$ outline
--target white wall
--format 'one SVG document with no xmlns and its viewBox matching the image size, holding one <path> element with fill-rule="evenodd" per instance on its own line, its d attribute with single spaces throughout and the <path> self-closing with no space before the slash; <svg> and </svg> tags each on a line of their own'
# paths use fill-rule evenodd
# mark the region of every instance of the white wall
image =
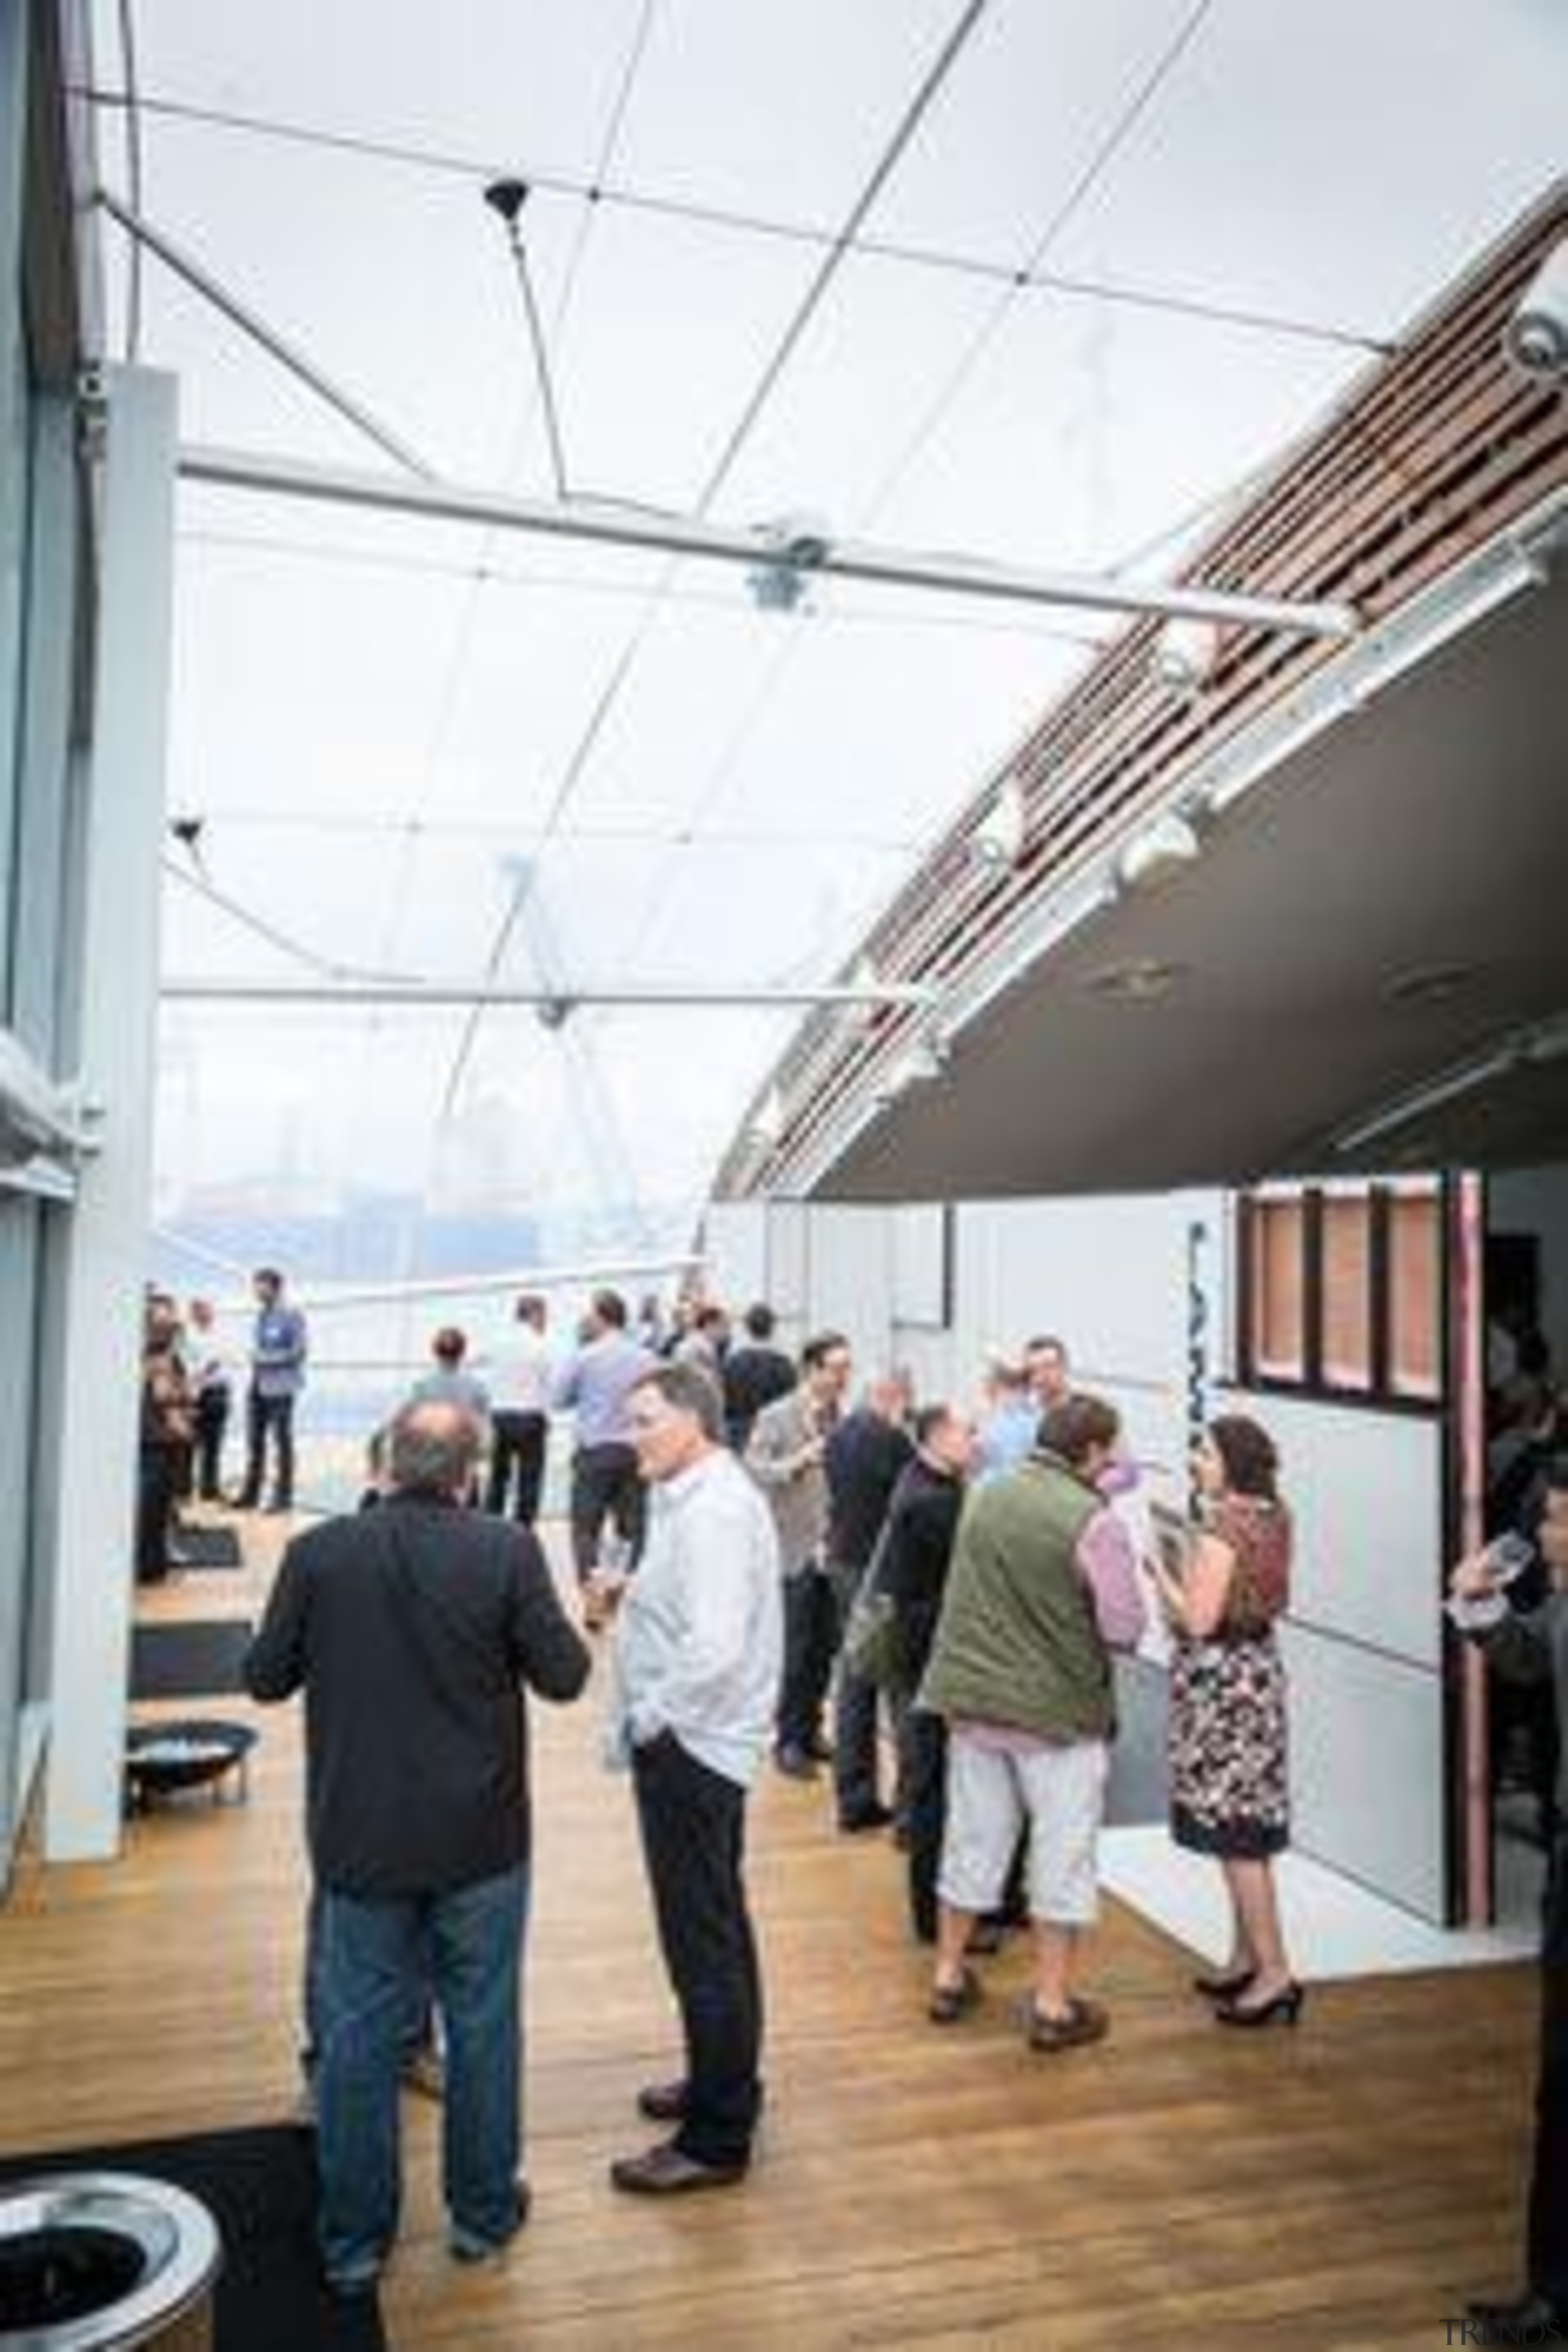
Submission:
<svg viewBox="0 0 1568 2352">
<path fill-rule="evenodd" d="M 1068 1343 L 1076 1381 L 1118 1406 L 1149 1497 L 1183 1506 L 1193 1410 L 1251 1410 L 1277 1438 L 1299 1535 L 1291 1621 L 1284 1636 L 1291 1680 L 1292 1793 L 1297 1841 L 1303 1850 L 1432 1920 L 1443 1918 L 1444 1779 L 1440 1619 L 1444 1461 L 1442 1420 L 1227 1389 L 1231 1286 L 1226 1197 L 1209 1190 L 1163 1196 L 959 1204 L 952 1217 L 952 1328 L 934 1328 L 931 1311 L 942 1304 L 942 1210 L 740 1204 L 710 1229 L 712 1277 L 722 1297 L 740 1297 L 725 1269 L 766 1265 L 764 1288 L 795 1339 L 810 1322 L 847 1328 L 864 1370 L 889 1361 L 910 1365 L 921 1395 L 973 1398 L 988 1351 L 1015 1352 L 1031 1334 L 1054 1332 Z M 1563 1171 L 1563 1280 L 1568 1290 L 1568 1171 Z M 1143 1736 L 1158 1738 L 1158 1708 L 1142 1710 Z M 1520 1192 L 1496 1213 L 1513 1216 L 1526 1201 Z"/>
<path fill-rule="evenodd" d="M 1264 1422 L 1281 1449 L 1283 1486 L 1298 1524 L 1292 1602 L 1284 1647 L 1290 1678 L 1291 1788 L 1295 1841 L 1304 1851 L 1439 1924 L 1444 1916 L 1444 1792 L 1440 1608 L 1443 1571 L 1443 1426 L 1436 1415 L 1387 1414 L 1316 1401 L 1236 1392 L 1226 1402 Z"/>
<path fill-rule="evenodd" d="M 1126 1444 L 1143 1469 L 1150 1496 L 1177 1504 L 1184 1494 L 1189 1433 L 1190 1264 L 1200 1271 L 1211 1380 L 1223 1370 L 1226 1317 L 1222 1196 L 1215 1192 L 963 1205 L 959 1209 L 954 1355 L 957 1378 L 972 1386 L 988 1353 L 1016 1354 L 1028 1337 L 1051 1333 L 1068 1342 L 1075 1383 L 1106 1397 L 1122 1414 Z"/>
</svg>

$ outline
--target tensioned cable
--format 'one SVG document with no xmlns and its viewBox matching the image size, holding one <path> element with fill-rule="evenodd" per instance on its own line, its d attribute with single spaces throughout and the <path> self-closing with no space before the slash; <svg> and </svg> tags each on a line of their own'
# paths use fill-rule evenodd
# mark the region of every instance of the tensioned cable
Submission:
<svg viewBox="0 0 1568 2352">
<path fill-rule="evenodd" d="M 1035 244 L 1019 277 L 1021 282 L 1042 266 L 1049 251 L 1092 194 L 1136 130 L 1212 11 L 1215 0 L 1197 0 L 1110 125 Z M 859 523 L 862 530 L 872 526 L 931 440 L 1014 310 L 1020 295 L 1019 282 L 1006 289 L 977 325 L 910 437 L 877 488 Z"/>
<path fill-rule="evenodd" d="M 988 5 L 988 0 L 968 0 L 911 97 L 862 191 L 783 332 L 696 502 L 695 513 L 703 514 L 728 478 L 794 351 L 850 252 L 853 236 L 904 152 Z M 660 611 L 664 591 L 679 570 L 679 559 L 670 559 L 662 571 L 574 751 L 544 822 L 546 840 L 556 830 Z M 498 929 L 487 968 L 487 978 L 497 972 L 505 958 L 535 878 L 534 865 L 520 879 Z M 477 1039 L 484 1007 L 473 1008 L 453 1066 L 447 1100 L 454 1101 Z"/>
<path fill-rule="evenodd" d="M 984 13 L 987 0 L 970 0 L 952 26 L 813 279 L 709 477 L 696 508 L 703 513 L 729 478 L 768 397 L 840 270 L 856 249 L 856 238 Z M 801 640 L 791 635 L 776 649 L 697 800 L 687 829 L 699 827 L 792 667 Z M 622 966 L 638 952 L 657 923 L 670 865 L 668 860 L 647 898 Z"/>
<path fill-rule="evenodd" d="M 143 163 L 138 62 L 132 0 L 118 0 L 118 30 L 125 87 L 125 128 L 127 186 L 132 209 L 139 218 L 142 213 Z M 143 255 L 141 239 L 132 238 L 128 258 L 125 357 L 129 364 L 140 358 L 143 275 Z"/>
<path fill-rule="evenodd" d="M 765 404 L 834 281 L 852 252 L 856 236 L 905 155 L 931 105 L 986 10 L 990 0 L 968 0 L 932 62 L 882 154 L 819 267 L 732 430 L 697 500 L 697 514 L 705 514 L 728 478 Z"/>
<path fill-rule="evenodd" d="M 978 256 L 866 235 L 855 242 L 856 254 L 900 265 L 984 279 L 1113 305 L 1166 312 L 1215 324 L 1346 346 L 1386 355 L 1395 343 L 1358 329 L 1067 273 L 1026 270 Z M 257 138 L 483 183 L 507 167 L 497 163 L 230 110 L 142 95 L 141 112 Z M 658 194 L 530 167 L 520 173 L 538 193 L 776 242 L 823 247 L 834 243 L 832 231 L 693 199 Z M 107 110 L 127 105 L 126 92 L 80 87 L 72 93 Z"/>
<path fill-rule="evenodd" d="M 492 529 L 482 536 L 476 559 L 461 568 L 468 585 L 437 703 L 423 766 L 426 777 L 434 772 L 451 725 L 471 649 L 480 599 L 492 572 L 490 559 L 497 535 Z M 607 170 L 617 144 L 635 84 L 642 63 L 658 0 L 643 0 L 596 158 L 599 172 Z M 551 325 L 557 341 L 564 331 L 584 265 L 595 215 L 589 207 L 582 212 L 568 257 Z M 550 387 L 542 327 L 533 310 L 531 280 L 525 277 L 524 290 L 530 308 L 530 329 L 535 339 L 536 371 L 514 437 L 506 470 L 509 476 L 525 441 L 534 409 Z M 405 910 L 412 872 L 412 847 L 418 827 L 411 820 L 409 848 L 393 878 L 382 936 L 383 958 L 391 956 Z M 558 491 L 563 488 L 564 471 L 558 434 L 551 424 Z"/>
<path fill-rule="evenodd" d="M 608 172 L 620 141 L 657 12 L 658 0 L 644 0 L 596 157 L 595 178 Z M 556 808 L 563 807 L 594 747 L 648 624 L 647 612 L 637 625 L 630 654 L 618 664 L 574 751 L 556 797 Z M 476 1004 L 464 1022 L 444 1087 L 437 1118 L 437 1143 L 453 1117 L 479 1030 L 483 1009 Z M 592 206 L 581 214 L 552 325 L 558 341 L 564 331 L 584 261 L 595 215 Z M 497 932 L 486 967 L 487 980 L 499 975 L 531 886 L 531 874 L 520 877 Z M 465 618 L 465 630 L 471 630 L 483 584 L 482 574 L 476 573 Z M 537 376 L 541 385 L 548 381 L 548 364 L 542 356 Z M 480 558 L 487 557 L 495 541 L 493 532 L 481 542 Z M 547 840 L 553 828 L 552 809 L 542 838 Z M 540 333 L 535 357 L 543 354 L 544 345 Z M 525 275 L 524 285 L 531 305 L 531 287 Z"/>
<path fill-rule="evenodd" d="M 536 829 L 521 830 L 503 821 L 457 818 L 411 823 L 396 815 L 297 808 L 226 806 L 207 821 L 227 831 L 312 833 L 365 838 L 398 836 L 414 832 L 422 842 L 497 842 L 522 851 L 538 840 Z M 874 833 L 762 831 L 711 832 L 692 842 L 681 829 L 647 824 L 609 823 L 577 826 L 555 839 L 573 845 L 630 844 L 781 849 L 846 846 L 894 855 L 908 855 L 921 845 L 910 839 Z"/>
<path fill-rule="evenodd" d="M 364 967 L 328 957 L 279 929 L 266 918 L 211 881 L 208 877 L 164 855 L 162 862 L 164 874 L 204 899 L 228 919 L 260 938 L 289 958 L 321 978 L 337 981 L 414 982 L 418 976 Z"/>
<path fill-rule="evenodd" d="M 963 388 L 1011 312 L 1022 289 L 1122 150 L 1212 9 L 1213 0 L 1198 0 L 1109 127 L 1037 241 L 1025 268 L 1014 275 L 968 341 L 912 433 L 856 519 L 858 530 L 871 527 L 950 412 Z M 752 712 L 720 757 L 688 823 L 698 829 L 728 785 L 735 757 L 758 713 Z M 760 701 L 766 701 L 778 690 L 804 640 L 793 636 L 783 648 L 762 685 Z M 628 953 L 639 953 L 658 917 L 661 893 L 657 877 Z"/>
</svg>

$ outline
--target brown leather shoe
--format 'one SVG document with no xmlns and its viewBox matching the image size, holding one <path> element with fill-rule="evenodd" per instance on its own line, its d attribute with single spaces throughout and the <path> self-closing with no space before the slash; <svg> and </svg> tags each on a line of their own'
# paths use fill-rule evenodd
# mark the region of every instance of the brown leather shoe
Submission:
<svg viewBox="0 0 1568 2352">
<path fill-rule="evenodd" d="M 689 2105 L 688 2086 L 684 2079 L 647 2085 L 639 2090 L 636 2102 L 638 2112 L 649 2120 L 659 2123 L 679 2123 L 685 2119 Z"/>
<path fill-rule="evenodd" d="M 615 2159 L 608 2168 L 613 2186 L 625 2193 L 657 2196 L 684 2194 L 736 2184 L 746 2177 L 746 2164 L 706 2164 L 687 2155 L 672 2141 L 658 2144 L 638 2156 Z"/>
</svg>

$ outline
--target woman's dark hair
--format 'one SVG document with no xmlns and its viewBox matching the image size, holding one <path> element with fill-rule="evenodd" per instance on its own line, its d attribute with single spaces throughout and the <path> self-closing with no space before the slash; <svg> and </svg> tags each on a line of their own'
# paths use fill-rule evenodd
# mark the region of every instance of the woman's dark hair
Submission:
<svg viewBox="0 0 1568 2352">
<path fill-rule="evenodd" d="M 1208 1434 L 1222 1460 L 1227 1486 L 1235 1492 L 1272 1501 L 1278 1499 L 1278 1452 L 1272 1439 L 1258 1423 L 1243 1414 L 1220 1415 L 1208 1424 Z"/>
</svg>

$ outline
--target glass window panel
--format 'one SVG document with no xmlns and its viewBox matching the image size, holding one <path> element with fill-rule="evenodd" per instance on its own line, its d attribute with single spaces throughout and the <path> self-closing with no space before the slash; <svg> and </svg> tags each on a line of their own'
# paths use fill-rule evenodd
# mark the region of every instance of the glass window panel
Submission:
<svg viewBox="0 0 1568 2352">
<path fill-rule="evenodd" d="M 424 18 L 425 38 L 405 26 L 391 39 L 382 0 L 334 0 L 329 26 L 313 0 L 277 0 L 264 12 L 212 8 L 209 0 L 161 0 L 136 24 L 142 89 L 261 117 L 279 116 L 329 131 L 363 134 L 521 167 L 590 176 L 637 33 L 643 0 L 574 0 L 569 8 L 517 5 L 517 0 L 466 0 L 459 19 Z M 99 55 L 116 58 L 111 6 L 99 1 Z"/>
<path fill-rule="evenodd" d="M 1266 1378 L 1300 1381 L 1305 1369 L 1304 1209 L 1300 1199 L 1270 1199 L 1254 1202 L 1251 1223 L 1253 1256 L 1251 1297 L 1254 1324 L 1250 1354 L 1256 1371 Z"/>
<path fill-rule="evenodd" d="M 961 547 L 1026 565 L 1107 566 L 1227 487 L 1306 427 L 1351 381 L 1364 361 L 1359 353 L 1160 313 L 1059 299 L 1037 291 L 1021 297 L 956 394 L 944 419 L 883 511 L 882 535 L 905 546 Z"/>
<path fill-rule="evenodd" d="M 1440 1200 L 1436 1192 L 1395 1195 L 1390 1209 L 1389 1338 L 1390 1382 L 1396 1394 L 1434 1399 L 1442 1391 L 1442 1258 Z"/>
<path fill-rule="evenodd" d="M 1369 1197 L 1331 1195 L 1322 1202 L 1322 1378 L 1328 1386 L 1356 1391 L 1369 1390 L 1373 1380 L 1373 1332 L 1371 1272 L 1371 1208 Z"/>
<path fill-rule="evenodd" d="M 1568 18 L 1559 7 L 1456 0 L 1437 16 L 1421 0 L 1390 0 L 1370 11 L 1357 0 L 1323 0 L 1308 13 L 1245 7 L 1212 10 L 1126 148 L 1070 225 L 1057 254 L 1061 267 L 1374 332 L 1392 331 L 1558 174 L 1568 109 Z"/>
</svg>

